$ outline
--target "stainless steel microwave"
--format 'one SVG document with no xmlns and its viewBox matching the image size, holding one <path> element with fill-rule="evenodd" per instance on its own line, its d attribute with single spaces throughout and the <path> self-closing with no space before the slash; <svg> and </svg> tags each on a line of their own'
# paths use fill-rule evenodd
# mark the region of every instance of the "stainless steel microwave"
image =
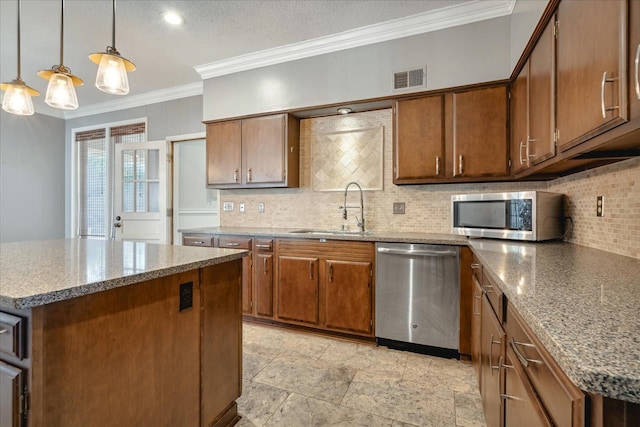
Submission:
<svg viewBox="0 0 640 427">
<path fill-rule="evenodd" d="M 452 233 L 467 236 L 533 241 L 560 239 L 564 233 L 564 198 L 563 194 L 537 191 L 526 191 L 522 192 L 492 193 L 457 195 L 452 195 Z"/>
</svg>

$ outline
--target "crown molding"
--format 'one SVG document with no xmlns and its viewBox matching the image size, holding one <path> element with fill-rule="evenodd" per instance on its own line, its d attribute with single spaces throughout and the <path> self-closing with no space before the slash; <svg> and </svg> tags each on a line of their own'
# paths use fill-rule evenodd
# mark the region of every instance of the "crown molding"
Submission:
<svg viewBox="0 0 640 427">
<path fill-rule="evenodd" d="M 203 95 L 203 82 L 199 82 L 188 84 L 131 96 L 100 103 L 84 106 L 73 111 L 64 112 L 64 119 L 70 119 L 132 108 L 162 102 L 199 95 Z"/>
<path fill-rule="evenodd" d="M 381 23 L 288 45 L 251 53 L 194 67 L 203 80 L 229 74 L 348 49 L 444 29 L 513 14 L 516 0 L 474 0 L 469 2 L 441 9 Z"/>
</svg>

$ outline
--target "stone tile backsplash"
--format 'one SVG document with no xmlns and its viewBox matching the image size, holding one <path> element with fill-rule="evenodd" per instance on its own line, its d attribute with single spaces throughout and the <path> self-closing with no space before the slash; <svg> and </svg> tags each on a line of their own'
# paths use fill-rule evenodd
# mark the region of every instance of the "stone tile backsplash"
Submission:
<svg viewBox="0 0 640 427">
<path fill-rule="evenodd" d="M 392 109 L 386 109 L 354 114 L 307 119 L 301 121 L 300 144 L 300 187 L 292 189 L 268 189 L 222 190 L 220 194 L 220 207 L 224 201 L 234 202 L 234 212 L 220 211 L 220 226 L 248 226 L 282 228 L 305 228 L 338 229 L 343 225 L 355 231 L 357 210 L 350 210 L 348 221 L 343 221 L 340 208 L 344 200 L 344 192 L 313 192 L 311 182 L 311 156 L 313 135 L 318 134 L 384 126 L 383 191 L 365 191 L 364 198 L 367 229 L 383 231 L 412 231 L 446 233 L 450 231 L 451 223 L 450 200 L 452 194 L 466 193 L 538 190 L 561 192 L 568 195 L 567 215 L 574 217 L 575 227 L 566 240 L 579 244 L 638 258 L 640 257 L 640 159 L 634 159 L 548 182 L 528 182 L 394 186 L 392 180 Z M 605 217 L 595 217 L 595 195 L 605 196 Z M 393 202 L 405 202 L 405 214 L 393 214 Z M 356 192 L 349 192 L 349 204 L 356 204 L 359 197 Z M 265 213 L 258 213 L 258 202 L 265 202 Z M 245 203 L 245 213 L 240 213 L 238 207 L 240 202 Z"/>
</svg>

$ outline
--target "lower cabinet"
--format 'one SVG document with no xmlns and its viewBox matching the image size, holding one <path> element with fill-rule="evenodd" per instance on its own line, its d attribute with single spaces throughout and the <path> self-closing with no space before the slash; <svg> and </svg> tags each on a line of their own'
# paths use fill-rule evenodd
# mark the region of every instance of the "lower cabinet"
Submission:
<svg viewBox="0 0 640 427">
<path fill-rule="evenodd" d="M 254 299 L 255 303 L 255 315 L 262 317 L 273 317 L 274 311 L 273 285 L 274 283 L 274 268 L 273 239 L 256 239 L 254 255 L 254 281 L 255 295 Z"/>
<path fill-rule="evenodd" d="M 277 256 L 278 262 L 276 292 L 276 320 L 299 325 L 354 335 L 373 337 L 374 253 L 374 243 L 370 242 L 311 240 L 304 239 L 277 239 Z"/>
<path fill-rule="evenodd" d="M 25 414 L 21 401 L 23 397 L 24 379 L 23 370 L 19 368 L 0 361 L 0 426 L 7 427 L 17 427 L 22 426 L 23 418 Z"/>
<path fill-rule="evenodd" d="M 482 402 L 487 426 L 498 426 L 502 425 L 502 407 L 501 403 L 502 385 L 500 367 L 504 357 L 504 350 L 505 334 L 501 325 L 492 308 L 485 294 L 482 298 L 481 319 L 481 358 L 480 363 L 481 389 Z"/>
</svg>

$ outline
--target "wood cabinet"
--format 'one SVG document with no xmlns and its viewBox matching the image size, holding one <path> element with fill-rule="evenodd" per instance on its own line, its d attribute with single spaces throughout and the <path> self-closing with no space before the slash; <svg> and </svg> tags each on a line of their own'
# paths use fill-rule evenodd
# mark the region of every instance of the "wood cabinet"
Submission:
<svg viewBox="0 0 640 427">
<path fill-rule="evenodd" d="M 472 326 L 471 353 L 472 363 L 474 367 L 479 388 L 481 387 L 482 378 L 481 377 L 481 340 L 482 302 L 483 290 L 480 282 L 481 276 L 474 274 L 472 279 L 473 283 L 473 296 L 471 308 L 472 314 L 471 324 Z"/>
<path fill-rule="evenodd" d="M 504 85 L 459 91 L 419 98 L 394 101 L 394 184 L 414 184 L 435 182 L 478 181 L 509 176 L 507 121 L 507 91 Z"/>
<path fill-rule="evenodd" d="M 640 117 L 640 2 L 636 0 L 631 0 L 629 3 L 628 21 L 629 33 L 629 45 L 628 49 L 629 67 L 628 73 L 629 77 L 629 101 L 630 119 L 634 119 Z"/>
<path fill-rule="evenodd" d="M 626 48 L 627 30 L 626 26 L 627 2 L 623 0 L 595 1 L 563 0 L 558 6 L 557 67 L 557 110 L 558 148 L 563 151 L 626 121 L 628 117 L 627 110 L 627 87 Z"/>
<path fill-rule="evenodd" d="M 481 358 L 480 367 L 481 385 L 480 387 L 485 418 L 487 426 L 502 426 L 502 408 L 501 395 L 503 390 L 502 381 L 502 376 L 500 370 L 500 364 L 504 357 L 504 351 L 505 335 L 501 323 L 496 316 L 486 295 L 482 296 L 481 321 Z"/>
<path fill-rule="evenodd" d="M 512 174 L 516 175 L 533 165 L 555 156 L 555 38 L 554 34 L 555 20 L 551 20 L 545 29 L 525 65 L 511 86 L 511 152 Z"/>
<path fill-rule="evenodd" d="M 507 91 L 505 85 L 452 93 L 452 158 L 448 159 L 447 163 L 451 168 L 454 177 L 461 178 L 501 177 L 509 175 L 508 154 L 507 113 Z"/>
<path fill-rule="evenodd" d="M 275 263 L 273 249 L 274 239 L 255 238 L 256 242 L 254 252 L 254 286 L 255 316 L 272 318 L 274 314 L 274 300 L 273 296 L 274 272 Z"/>
<path fill-rule="evenodd" d="M 0 425 L 4 427 L 21 427 L 26 419 L 26 414 L 23 403 L 24 398 L 23 393 L 25 380 L 23 370 L 19 368 L 0 361 Z"/>
<path fill-rule="evenodd" d="M 276 239 L 278 264 L 276 294 L 276 320 L 303 326 L 310 326 L 318 329 L 368 337 L 374 337 L 373 317 L 374 279 L 374 242 L 312 240 L 308 239 Z"/>
<path fill-rule="evenodd" d="M 405 184 L 420 183 L 430 179 L 437 179 L 446 176 L 445 167 L 445 137 L 444 94 L 426 97 L 395 101 L 394 106 L 394 142 L 393 147 L 394 171 L 393 180 L 394 184 Z"/>
<path fill-rule="evenodd" d="M 223 122 L 207 123 L 207 187 L 224 189 L 235 188 L 297 187 L 299 183 L 299 120 L 288 113 Z"/>
<path fill-rule="evenodd" d="M 245 236 L 228 236 L 223 236 L 217 237 L 218 247 L 222 248 L 239 249 L 249 250 L 249 255 L 243 258 L 242 263 L 242 311 L 246 314 L 251 314 L 253 311 L 254 300 L 253 289 L 253 269 L 252 271 L 253 262 L 252 253 L 253 239 Z"/>
</svg>

